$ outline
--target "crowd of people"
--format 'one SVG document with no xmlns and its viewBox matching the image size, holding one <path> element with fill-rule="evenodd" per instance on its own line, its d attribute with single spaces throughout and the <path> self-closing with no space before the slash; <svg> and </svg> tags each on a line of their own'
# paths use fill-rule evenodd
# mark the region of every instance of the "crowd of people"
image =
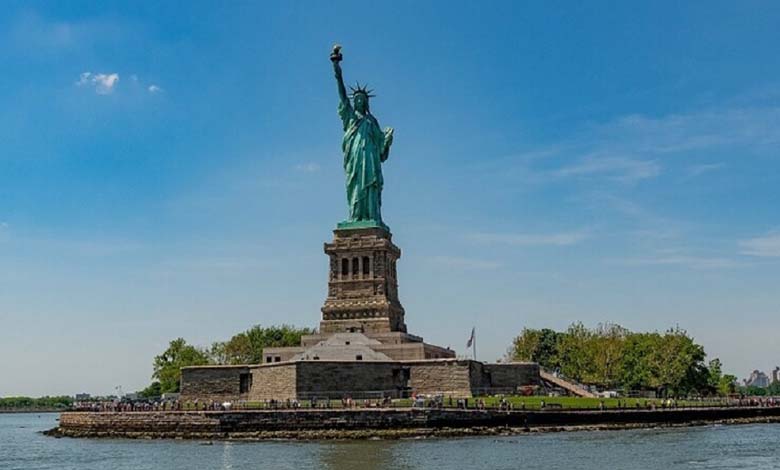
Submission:
<svg viewBox="0 0 780 470">
<path fill-rule="evenodd" d="M 133 401 L 107 400 L 105 401 L 88 401 L 74 402 L 71 408 L 74 411 L 111 412 L 161 411 L 181 411 L 186 409 L 181 402 L 177 400 L 165 401 Z"/>
<path fill-rule="evenodd" d="M 395 400 L 387 396 L 378 398 L 354 399 L 349 395 L 343 395 L 339 401 L 314 396 L 307 400 L 300 401 L 296 399 L 252 401 L 234 401 L 194 400 L 182 401 L 177 399 L 159 400 L 125 400 L 81 401 L 73 403 L 71 410 L 78 411 L 105 412 L 198 411 L 219 411 L 265 409 L 292 409 L 309 408 L 320 409 L 343 408 L 376 408 L 405 407 L 435 409 L 448 408 L 484 410 L 489 409 L 496 409 L 500 411 L 526 410 L 527 406 L 524 400 L 518 401 L 505 396 L 492 397 L 458 398 L 436 395 L 412 395 L 410 404 L 407 399 Z M 656 410 L 711 406 L 774 407 L 780 406 L 780 397 L 735 397 L 715 402 L 707 401 L 679 401 L 673 398 L 636 400 L 622 399 L 612 401 L 599 400 L 598 409 L 637 409 Z M 534 404 L 529 403 L 528 408 L 538 408 L 542 410 L 562 409 L 563 405 L 554 399 L 548 400 L 543 399 Z M 566 408 L 573 409 L 577 407 L 570 404 Z"/>
<path fill-rule="evenodd" d="M 309 400 L 300 401 L 296 399 L 287 399 L 283 400 L 271 399 L 251 402 L 244 400 L 235 401 L 193 400 L 184 401 L 176 400 L 94 400 L 73 402 L 70 411 L 108 412 L 194 411 L 219 411 L 265 409 L 289 409 L 312 408 L 318 409 L 343 408 L 380 408 L 393 406 L 393 400 L 388 396 L 375 399 L 363 399 L 355 400 L 349 395 L 344 395 L 339 402 L 328 397 L 323 398 L 313 397 Z"/>
</svg>

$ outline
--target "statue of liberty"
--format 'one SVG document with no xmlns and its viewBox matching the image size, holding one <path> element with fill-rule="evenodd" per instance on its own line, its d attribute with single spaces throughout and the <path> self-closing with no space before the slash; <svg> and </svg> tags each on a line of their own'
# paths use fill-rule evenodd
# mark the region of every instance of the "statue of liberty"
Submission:
<svg viewBox="0 0 780 470">
<path fill-rule="evenodd" d="M 381 195 L 383 184 L 381 165 L 388 157 L 393 138 L 393 128 L 380 129 L 377 119 L 370 113 L 369 98 L 373 97 L 371 90 L 359 85 L 351 89 L 352 102 L 350 102 L 343 80 L 340 63 L 342 59 L 341 46 L 335 45 L 330 57 L 333 64 L 340 99 L 338 111 L 343 123 L 344 134 L 342 143 L 347 197 L 349 209 L 349 219 L 338 224 L 338 228 L 356 228 L 379 227 L 387 229 L 381 218 Z"/>
</svg>

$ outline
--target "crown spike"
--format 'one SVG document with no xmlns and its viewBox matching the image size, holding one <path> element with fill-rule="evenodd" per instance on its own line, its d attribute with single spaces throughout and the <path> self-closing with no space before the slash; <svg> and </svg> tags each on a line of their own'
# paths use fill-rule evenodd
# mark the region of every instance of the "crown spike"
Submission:
<svg viewBox="0 0 780 470">
<path fill-rule="evenodd" d="M 372 94 L 374 90 L 367 88 L 367 84 L 362 85 L 356 81 L 356 87 L 349 86 L 352 92 L 351 94 L 353 97 L 357 94 L 363 94 L 368 97 L 372 97 L 376 96 Z"/>
</svg>

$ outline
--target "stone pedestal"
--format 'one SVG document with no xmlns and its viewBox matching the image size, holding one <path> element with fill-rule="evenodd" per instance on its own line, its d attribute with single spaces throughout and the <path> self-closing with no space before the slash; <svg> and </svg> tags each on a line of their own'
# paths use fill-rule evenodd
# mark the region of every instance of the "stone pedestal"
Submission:
<svg viewBox="0 0 780 470">
<path fill-rule="evenodd" d="M 380 227 L 335 229 L 333 242 L 324 244 L 324 251 L 330 258 L 328 296 L 322 308 L 322 320 L 320 324 L 320 334 L 352 332 L 373 333 L 407 332 L 404 320 L 404 310 L 398 299 L 396 269 L 396 263 L 402 252 L 392 241 L 390 231 Z"/>
</svg>

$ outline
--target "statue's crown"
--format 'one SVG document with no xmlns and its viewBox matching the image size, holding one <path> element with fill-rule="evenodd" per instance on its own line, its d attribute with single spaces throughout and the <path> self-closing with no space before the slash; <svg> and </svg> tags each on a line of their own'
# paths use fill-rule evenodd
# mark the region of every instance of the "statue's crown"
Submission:
<svg viewBox="0 0 780 470">
<path fill-rule="evenodd" d="M 356 83 L 356 87 L 354 87 L 350 86 L 351 92 L 351 96 L 353 97 L 357 94 L 363 94 L 368 97 L 372 97 L 376 96 L 372 94 L 374 90 L 368 90 L 366 85 L 362 86 L 357 81 Z"/>
</svg>

